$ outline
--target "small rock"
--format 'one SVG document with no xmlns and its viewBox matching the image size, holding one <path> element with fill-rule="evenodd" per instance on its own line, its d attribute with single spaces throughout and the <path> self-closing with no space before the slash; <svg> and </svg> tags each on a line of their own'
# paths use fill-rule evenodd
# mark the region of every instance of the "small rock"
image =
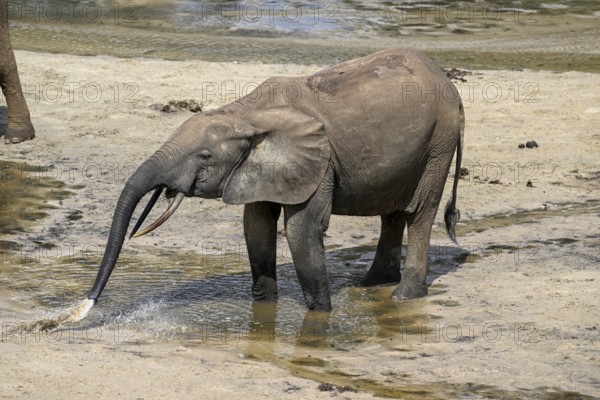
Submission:
<svg viewBox="0 0 600 400">
<path fill-rule="evenodd" d="M 518 145 L 518 148 L 522 149 L 525 148 L 525 144 L 522 143 Z"/>
<path fill-rule="evenodd" d="M 164 105 L 156 103 L 150 106 L 151 109 L 157 110 L 168 113 L 176 112 L 182 110 L 187 110 L 194 113 L 202 111 L 202 106 L 193 99 L 189 99 L 187 100 L 170 100 Z"/>
<path fill-rule="evenodd" d="M 335 390 L 333 385 L 328 383 L 322 383 L 318 385 L 318 390 L 323 391 L 331 391 Z"/>
<path fill-rule="evenodd" d="M 492 180 L 487 183 L 491 184 L 500 184 L 500 180 L 498 179 L 494 179 L 496 180 Z"/>
<path fill-rule="evenodd" d="M 172 104 L 166 104 L 159 110 L 163 112 L 169 113 L 177 111 L 176 107 Z"/>
<path fill-rule="evenodd" d="M 452 68 L 448 70 L 444 70 L 444 71 L 446 75 L 449 79 L 454 79 L 462 82 L 466 82 L 467 81 L 464 77 L 472 74 L 472 72 L 470 71 L 465 70 L 461 70 L 454 68 Z"/>
<path fill-rule="evenodd" d="M 351 392 L 355 393 L 358 392 L 354 389 L 348 386 L 335 386 L 329 383 L 322 383 L 318 385 L 318 390 L 325 392 L 326 391 L 341 393 L 347 392 Z"/>
<path fill-rule="evenodd" d="M 530 188 L 534 187 L 534 186 L 531 180 L 528 180 L 526 184 L 526 187 L 530 187 Z"/>
<path fill-rule="evenodd" d="M 294 385 L 286 381 L 285 383 L 289 386 L 283 390 L 286 393 L 298 391 L 302 389 L 301 387 Z"/>
<path fill-rule="evenodd" d="M 459 175 L 460 178 L 464 177 L 469 175 L 469 169 L 465 167 L 461 167 Z"/>
<path fill-rule="evenodd" d="M 537 142 L 535 141 L 529 141 L 526 143 L 526 147 L 529 148 L 537 148 L 538 146 Z"/>
</svg>

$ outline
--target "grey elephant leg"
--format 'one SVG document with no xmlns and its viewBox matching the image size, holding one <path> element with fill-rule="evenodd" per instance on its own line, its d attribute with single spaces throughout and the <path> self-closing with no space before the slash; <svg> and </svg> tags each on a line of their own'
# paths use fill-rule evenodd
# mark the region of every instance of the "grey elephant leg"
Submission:
<svg viewBox="0 0 600 400">
<path fill-rule="evenodd" d="M 400 283 L 392 294 L 392 299 L 409 299 L 427 296 L 426 274 L 427 258 L 432 227 L 441 197 L 448 169 L 453 155 L 448 153 L 445 160 L 441 155 L 436 161 L 428 164 L 419 182 L 415 195 L 414 203 L 408 207 L 414 211 L 409 213 L 405 211 L 407 224 L 408 241 L 407 246 L 407 254 Z"/>
<path fill-rule="evenodd" d="M 406 215 L 400 211 L 381 216 L 381 234 L 378 243 L 375 258 L 371 267 L 363 279 L 362 284 L 365 286 L 371 286 L 389 284 L 397 284 L 400 280 L 401 250 L 403 235 L 406 224 Z"/>
<path fill-rule="evenodd" d="M 264 300 L 268 301 L 277 299 L 276 268 L 276 253 L 277 221 L 280 215 L 281 209 L 281 205 L 267 202 L 258 202 L 245 205 L 243 218 L 246 242 L 253 278 L 252 292 L 255 300 Z"/>
<path fill-rule="evenodd" d="M 10 41 L 8 22 L 8 4 L 7 0 L 0 0 L 0 54 L 2 55 L 0 59 L 0 86 L 6 99 L 8 110 L 8 125 L 4 137 L 6 143 L 18 143 L 35 137 L 35 131 L 30 119 L 29 111 L 22 90 L 17 68 L 16 62 Z"/>
<path fill-rule="evenodd" d="M 407 254 L 400 283 L 395 289 L 392 295 L 392 299 L 411 299 L 426 296 L 427 292 L 426 278 L 427 270 L 427 258 L 432 228 L 444 188 L 449 168 L 452 161 L 459 134 L 448 133 L 460 128 L 452 124 L 446 125 L 440 124 L 433 133 L 434 138 L 441 138 L 431 142 L 430 153 L 436 156 L 430 156 L 419 182 L 412 200 L 405 212 L 407 216 L 407 231 L 408 235 Z"/>
<path fill-rule="evenodd" d="M 333 171 L 330 167 L 317 190 L 304 204 L 285 206 L 285 225 L 286 233 L 295 268 L 299 279 L 308 308 L 317 311 L 331 311 L 331 303 L 326 270 L 323 235 L 328 226 L 331 212 L 333 189 Z"/>
<path fill-rule="evenodd" d="M 417 215 L 409 215 L 407 220 L 408 222 L 408 240 L 406 261 L 404 267 L 401 281 L 392 294 L 392 298 L 396 300 L 403 299 L 410 299 L 427 296 L 426 274 L 427 258 L 431 230 L 437 208 L 433 208 Z"/>
</svg>

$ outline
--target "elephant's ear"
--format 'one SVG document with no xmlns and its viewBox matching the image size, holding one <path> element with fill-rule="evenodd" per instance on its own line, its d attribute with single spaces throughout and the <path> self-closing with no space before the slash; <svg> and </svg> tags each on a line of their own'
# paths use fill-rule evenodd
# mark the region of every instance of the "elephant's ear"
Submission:
<svg viewBox="0 0 600 400">
<path fill-rule="evenodd" d="M 298 204 L 304 202 L 314 193 L 324 176 L 329 162 L 330 154 L 330 146 L 323 124 L 312 117 L 290 106 L 283 106 L 250 112 L 246 121 L 253 127 L 253 131 L 249 136 L 251 147 L 247 158 L 236 166 L 228 178 L 223 191 L 223 201 L 228 204 L 243 204 L 261 201 L 269 201 L 284 204 Z"/>
</svg>

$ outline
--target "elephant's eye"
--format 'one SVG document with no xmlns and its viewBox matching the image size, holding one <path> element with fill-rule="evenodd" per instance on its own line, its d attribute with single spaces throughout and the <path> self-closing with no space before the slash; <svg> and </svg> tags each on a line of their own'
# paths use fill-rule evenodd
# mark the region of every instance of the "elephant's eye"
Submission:
<svg viewBox="0 0 600 400">
<path fill-rule="evenodd" d="M 212 156 L 211 152 L 207 150 L 200 151 L 199 158 L 203 160 L 207 160 Z"/>
</svg>

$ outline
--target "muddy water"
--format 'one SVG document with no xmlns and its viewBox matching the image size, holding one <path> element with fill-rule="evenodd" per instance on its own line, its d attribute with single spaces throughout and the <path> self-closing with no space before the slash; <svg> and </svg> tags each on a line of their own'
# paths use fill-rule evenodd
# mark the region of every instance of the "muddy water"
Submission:
<svg viewBox="0 0 600 400">
<path fill-rule="evenodd" d="M 8 2 L 14 47 L 28 50 L 89 55 L 105 54 L 123 57 L 150 57 L 177 60 L 200 59 L 216 61 L 245 61 L 311 63 L 328 64 L 366 54 L 380 47 L 407 46 L 428 50 L 443 66 L 461 66 L 465 68 L 518 68 L 598 71 L 600 63 L 596 28 L 600 22 L 600 8 L 596 2 L 584 1 L 511 1 L 477 2 L 446 0 L 432 2 L 344 1 L 255 2 L 235 1 L 172 1 L 168 0 L 115 2 L 106 0 L 65 2 L 44 0 L 33 2 Z"/>
<path fill-rule="evenodd" d="M 159 342 L 176 342 L 186 346 L 210 346 L 239 352 L 243 357 L 271 362 L 284 367 L 296 375 L 350 389 L 371 392 L 382 397 L 414 399 L 479 398 L 528 398 L 532 399 L 589 398 L 575 393 L 547 389 L 507 391 L 484 385 L 415 385 L 400 373 L 390 376 L 387 383 L 359 378 L 338 369 L 328 361 L 330 355 L 381 348 L 389 340 L 398 340 L 407 345 L 422 342 L 442 316 L 432 312 L 432 305 L 444 307 L 460 307 L 459 303 L 450 299 L 419 299 L 400 303 L 389 300 L 393 287 L 363 288 L 358 285 L 374 256 L 374 244 L 353 248 L 327 252 L 329 280 L 333 296 L 333 311 L 328 314 L 307 312 L 293 266 L 285 261 L 278 266 L 279 300 L 276 304 L 252 303 L 250 291 L 251 277 L 244 252 L 204 255 L 179 250 L 126 248 L 101 300 L 85 321 L 62 329 L 86 332 L 87 336 L 111 330 L 120 332 L 120 340 L 144 344 Z M 65 247 L 41 240 L 28 243 L 5 241 L 0 249 L 0 315 L 21 315 L 25 308 L 32 317 L 40 317 L 59 310 L 83 298 L 94 279 L 101 254 L 96 250 L 69 252 Z M 42 218 L 41 212 L 77 190 L 50 179 L 48 171 L 24 165 L 4 164 L 2 211 L 9 207 L 11 214 L 2 213 L 2 226 L 6 233 L 26 232 L 35 218 Z M 460 226 L 462 234 L 526 223 L 535 223 L 545 218 L 600 212 L 600 201 L 569 205 L 555 205 L 544 211 L 530 211 L 504 216 L 492 216 Z M 436 279 L 469 261 L 472 256 L 460 248 L 435 245 L 430 251 L 428 277 L 431 294 L 445 293 L 446 287 Z M 19 208 L 10 200 L 15 198 L 26 199 Z M 511 251 L 510 248 L 490 248 L 485 251 Z M 6 305 L 12 302 L 20 305 L 18 310 Z"/>
</svg>

